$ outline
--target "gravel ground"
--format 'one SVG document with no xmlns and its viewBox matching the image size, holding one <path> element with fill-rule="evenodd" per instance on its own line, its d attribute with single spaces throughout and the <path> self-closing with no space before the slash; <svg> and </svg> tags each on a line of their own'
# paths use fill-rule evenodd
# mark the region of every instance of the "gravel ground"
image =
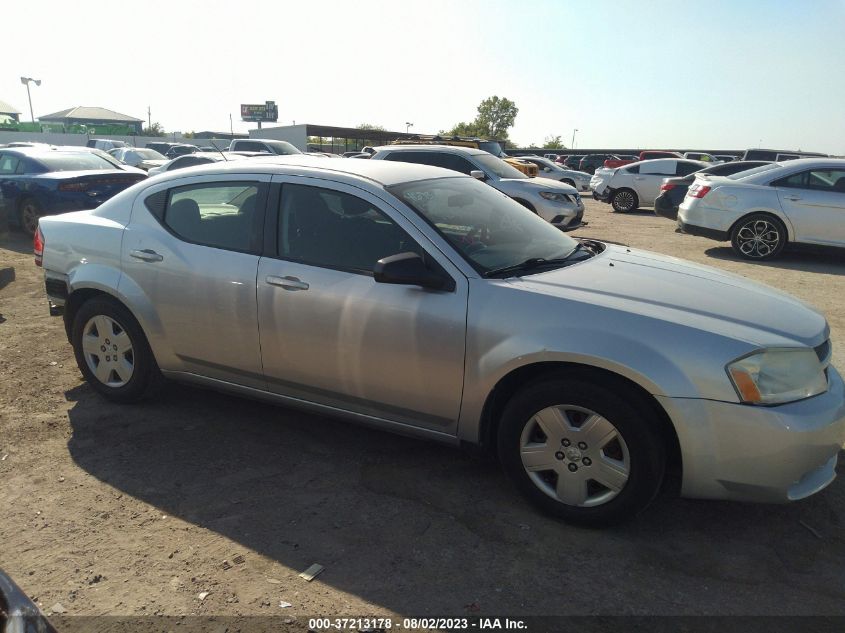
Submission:
<svg viewBox="0 0 845 633">
<path fill-rule="evenodd" d="M 522 501 L 495 465 L 449 448 L 349 425 L 338 421 L 183 386 L 170 386 L 156 402 L 126 408 L 105 402 L 83 384 L 59 319 L 48 317 L 40 271 L 33 265 L 29 241 L 15 233 L 0 240 L 0 502 L 6 517 L 0 524 L 0 564 L 48 613 L 58 602 L 68 615 L 126 614 L 313 615 L 670 614 L 845 614 L 844 482 L 808 500 L 784 507 L 660 498 L 642 517 L 620 528 L 599 531 L 574 528 L 540 515 Z M 641 247 L 715 266 L 790 292 L 822 308 L 830 321 L 837 365 L 845 367 L 845 262 L 841 251 L 800 251 L 767 265 L 739 262 L 726 245 L 675 233 L 673 224 L 648 212 L 614 215 L 608 206 L 590 201 L 581 235 Z M 297 575 L 315 562 L 326 570 L 310 584 Z"/>
</svg>

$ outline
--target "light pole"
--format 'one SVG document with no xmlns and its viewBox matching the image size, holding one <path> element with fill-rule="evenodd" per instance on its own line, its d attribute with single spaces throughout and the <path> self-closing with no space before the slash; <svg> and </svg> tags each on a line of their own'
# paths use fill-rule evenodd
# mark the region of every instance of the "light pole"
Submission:
<svg viewBox="0 0 845 633">
<path fill-rule="evenodd" d="M 414 125 L 412 122 L 406 122 L 406 134 L 410 133 L 409 132 L 409 128 Z"/>
<path fill-rule="evenodd" d="M 32 122 L 34 123 L 34 117 L 31 98 L 30 90 L 29 86 L 30 82 L 34 82 L 37 86 L 41 86 L 41 80 L 22 76 L 20 79 L 22 84 L 26 85 L 30 109 L 31 117 Z"/>
<path fill-rule="evenodd" d="M 574 140 L 576 132 L 580 131 L 576 128 L 577 129 L 573 129 L 572 137 L 571 142 L 570 149 L 574 149 Z"/>
</svg>

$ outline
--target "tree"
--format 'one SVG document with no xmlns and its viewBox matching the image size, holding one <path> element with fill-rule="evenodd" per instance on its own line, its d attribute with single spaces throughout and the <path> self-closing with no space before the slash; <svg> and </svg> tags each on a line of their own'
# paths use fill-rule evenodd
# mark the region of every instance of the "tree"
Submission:
<svg viewBox="0 0 845 633">
<path fill-rule="evenodd" d="M 508 128 L 512 127 L 519 110 L 514 102 L 504 97 L 492 96 L 482 101 L 477 108 L 478 114 L 472 122 L 460 122 L 447 132 L 448 135 L 465 136 L 472 136 L 490 139 L 496 139 L 504 141 L 508 141 Z"/>
<path fill-rule="evenodd" d="M 385 131 L 385 127 L 366 123 L 362 123 L 358 125 L 357 124 L 356 129 L 368 130 Z"/>
<path fill-rule="evenodd" d="M 561 135 L 554 136 L 550 135 L 545 138 L 544 143 L 542 147 L 545 149 L 566 149 L 566 146 L 563 144 Z"/>
<path fill-rule="evenodd" d="M 162 125 L 158 122 L 155 122 L 150 126 L 142 129 L 142 136 L 158 137 L 162 137 L 166 135 L 166 133 Z"/>
<path fill-rule="evenodd" d="M 489 138 L 508 139 L 508 128 L 513 126 L 518 113 L 518 109 L 515 103 L 504 97 L 492 96 L 482 101 L 478 108 L 478 114 L 475 123 L 484 136 Z"/>
</svg>

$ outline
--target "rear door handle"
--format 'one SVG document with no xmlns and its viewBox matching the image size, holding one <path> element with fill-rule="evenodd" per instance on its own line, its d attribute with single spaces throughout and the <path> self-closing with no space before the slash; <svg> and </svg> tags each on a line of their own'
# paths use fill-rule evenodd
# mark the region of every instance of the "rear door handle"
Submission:
<svg viewBox="0 0 845 633">
<path fill-rule="evenodd" d="M 306 283 L 295 277 L 289 276 L 282 277 L 269 275 L 265 280 L 269 285 L 277 286 L 287 290 L 295 291 L 296 290 L 308 290 L 310 286 Z"/>
<path fill-rule="evenodd" d="M 785 196 L 786 199 L 792 201 L 798 201 L 802 199 L 801 197 L 795 196 L 789 195 L 791 196 Z"/>
<path fill-rule="evenodd" d="M 130 256 L 134 258 L 142 260 L 148 262 L 159 262 L 163 260 L 163 256 L 154 251 L 150 249 L 146 249 L 142 250 L 134 250 L 130 251 Z"/>
</svg>

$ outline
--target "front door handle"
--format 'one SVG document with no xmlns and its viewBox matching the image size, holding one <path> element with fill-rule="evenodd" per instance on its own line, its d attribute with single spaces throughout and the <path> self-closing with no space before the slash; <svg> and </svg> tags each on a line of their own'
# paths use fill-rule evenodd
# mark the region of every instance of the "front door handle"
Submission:
<svg viewBox="0 0 845 633">
<path fill-rule="evenodd" d="M 134 258 L 142 260 L 148 262 L 159 262 L 163 260 L 163 256 L 154 251 L 150 249 L 146 249 L 142 250 L 134 250 L 130 251 L 130 256 Z"/>
<path fill-rule="evenodd" d="M 269 275 L 265 280 L 269 285 L 277 286 L 291 291 L 300 290 L 308 290 L 310 286 L 306 283 L 295 277 L 289 276 L 282 277 Z"/>
<path fill-rule="evenodd" d="M 801 199 L 801 197 L 792 195 L 788 196 L 785 196 L 786 199 L 792 201 L 800 201 Z"/>
</svg>

